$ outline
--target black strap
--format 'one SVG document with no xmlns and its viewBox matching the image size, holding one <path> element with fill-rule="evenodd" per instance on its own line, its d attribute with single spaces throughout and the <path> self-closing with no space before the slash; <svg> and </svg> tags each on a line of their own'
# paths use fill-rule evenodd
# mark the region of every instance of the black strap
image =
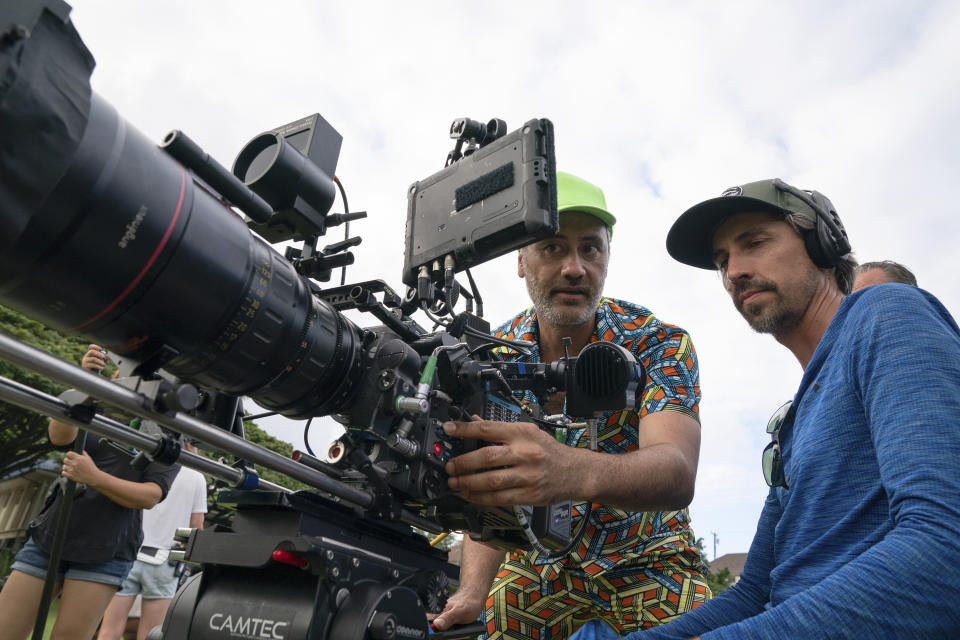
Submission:
<svg viewBox="0 0 960 640">
<path fill-rule="evenodd" d="M 68 480 L 64 489 L 64 493 L 58 516 L 53 540 L 49 556 L 48 564 L 43 591 L 35 622 L 32 640 L 43 640 L 47 617 L 55 584 L 70 516 L 77 485 L 75 481 Z M 78 430 L 72 450 L 77 453 L 81 453 L 85 447 L 87 435 L 86 430 Z"/>
</svg>

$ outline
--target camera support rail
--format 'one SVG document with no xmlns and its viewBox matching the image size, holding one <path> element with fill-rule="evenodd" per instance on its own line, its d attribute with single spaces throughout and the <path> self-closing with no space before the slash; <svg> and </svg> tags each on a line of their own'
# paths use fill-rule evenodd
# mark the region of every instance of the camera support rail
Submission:
<svg viewBox="0 0 960 640">
<path fill-rule="evenodd" d="M 204 564 L 205 571 L 193 577 L 176 595 L 163 627 L 152 630 L 151 639 L 220 637 L 223 631 L 256 624 L 261 632 L 269 625 L 270 637 L 360 640 L 370 637 L 395 637 L 404 629 L 421 638 L 425 632 L 425 605 L 434 611 L 442 607 L 448 585 L 456 579 L 443 551 L 430 548 L 423 538 L 394 523 L 371 520 L 357 511 L 353 493 L 324 495 L 294 492 L 254 476 L 259 491 L 240 490 L 222 498 L 239 504 L 233 532 L 193 530 L 181 555 L 184 561 Z M 0 357 L 81 389 L 96 397 L 110 396 L 115 405 L 165 424 L 206 442 L 226 436 L 217 446 L 238 455 L 250 455 L 245 446 L 242 454 L 229 445 L 242 439 L 179 413 L 172 416 L 144 409 L 154 405 L 148 398 L 0 333 Z M 164 437 L 142 433 L 100 414 L 80 415 L 71 403 L 0 376 L 0 399 L 42 413 L 155 456 L 165 447 Z M 251 488 L 249 473 L 181 449 L 175 461 L 235 487 Z M 314 469 L 253 446 L 268 458 L 256 461 L 292 476 L 288 463 L 301 467 L 298 480 L 337 489 L 340 484 L 319 473 L 320 482 L 311 482 Z M 475 637 L 483 628 L 477 623 L 457 626 L 434 636 L 440 640 L 457 640 Z M 437 526 L 405 511 L 400 520 L 429 531 Z M 261 584 L 261 591 L 250 592 L 250 582 Z"/>
<path fill-rule="evenodd" d="M 375 498 L 372 494 L 337 481 L 305 465 L 263 448 L 184 413 L 166 414 L 152 408 L 152 403 L 142 394 L 130 390 L 0 333 L 0 358 L 35 371 L 127 411 L 190 437 L 207 443 L 215 448 L 284 474 L 331 495 L 334 500 L 341 501 L 366 509 L 374 505 Z M 114 429 L 137 433 L 107 418 L 97 417 L 88 426 L 70 419 L 66 421 L 128 445 L 129 436 Z M 0 389 L 0 396 L 17 404 L 17 400 L 34 402 L 53 410 L 57 401 L 49 395 L 44 399 L 37 395 L 25 393 L 23 385 L 7 382 L 20 388 L 16 398 L 7 396 L 4 389 Z M 400 521 L 433 533 L 442 533 L 442 527 L 404 508 L 400 513 Z M 155 439 L 148 441 L 137 438 L 141 445 L 153 446 L 149 451 L 155 452 L 160 445 Z M 65 403 L 60 403 L 58 412 L 53 414 L 58 418 L 69 418 Z M 184 451 L 179 462 L 188 464 L 201 456 L 185 457 Z M 49 412 L 41 407 L 27 407 Z M 207 469 L 197 469 L 207 474 Z"/>
</svg>

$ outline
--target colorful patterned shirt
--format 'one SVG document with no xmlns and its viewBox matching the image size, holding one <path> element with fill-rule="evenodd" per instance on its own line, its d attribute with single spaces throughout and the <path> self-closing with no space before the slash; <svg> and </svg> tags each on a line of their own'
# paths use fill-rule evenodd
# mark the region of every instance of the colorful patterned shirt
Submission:
<svg viewBox="0 0 960 640">
<path fill-rule="evenodd" d="M 645 368 L 648 377 L 639 413 L 631 410 L 603 413 L 597 421 L 598 450 L 607 453 L 627 453 L 638 449 L 638 421 L 648 414 L 663 411 L 675 411 L 699 420 L 698 407 L 700 396 L 697 356 L 688 334 L 681 328 L 661 322 L 646 308 L 616 299 L 602 298 L 596 313 L 596 328 L 589 342 L 608 341 L 622 346 L 635 355 Z M 581 544 L 556 564 L 540 559 L 537 552 L 530 552 L 529 559 L 547 579 L 563 566 L 578 567 L 591 575 L 600 575 L 624 562 L 657 570 L 666 562 L 702 570 L 702 561 L 689 525 L 689 515 L 686 509 L 668 512 L 633 512 L 595 503 Z M 495 352 L 506 361 L 540 362 L 539 334 L 536 310 L 531 307 L 494 331 L 495 336 L 506 339 L 523 339 L 533 343 L 530 355 L 524 355 L 505 347 Z M 571 429 L 567 438 L 567 445 L 587 448 L 589 444 L 585 429 Z M 574 531 L 585 508 L 585 502 L 574 506 Z"/>
</svg>

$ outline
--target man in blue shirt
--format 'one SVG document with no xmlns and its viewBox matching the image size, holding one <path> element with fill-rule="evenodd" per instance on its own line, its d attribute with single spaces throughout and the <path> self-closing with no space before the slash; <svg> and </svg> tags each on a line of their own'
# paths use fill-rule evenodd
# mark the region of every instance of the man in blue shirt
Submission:
<svg viewBox="0 0 960 640">
<path fill-rule="evenodd" d="M 764 454 L 764 475 L 771 486 L 740 581 L 718 597 L 669 624 L 631 638 L 960 638 L 960 333 L 955 321 L 935 297 L 919 289 L 899 284 L 880 284 L 849 295 L 854 265 L 844 229 L 830 201 L 817 192 L 802 192 L 778 180 L 765 180 L 727 189 L 722 196 L 694 205 L 675 222 L 667 238 L 667 250 L 680 262 L 707 269 L 718 269 L 737 310 L 757 332 L 768 333 L 794 353 L 805 372 L 794 400 L 770 422 L 771 442 Z"/>
</svg>

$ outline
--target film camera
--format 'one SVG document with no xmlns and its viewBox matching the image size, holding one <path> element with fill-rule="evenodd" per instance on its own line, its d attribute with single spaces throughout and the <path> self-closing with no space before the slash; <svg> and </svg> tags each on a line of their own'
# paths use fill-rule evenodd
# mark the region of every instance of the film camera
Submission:
<svg viewBox="0 0 960 640">
<path fill-rule="evenodd" d="M 342 137 L 322 117 L 314 115 L 256 136 L 241 150 L 229 172 L 178 130 L 155 147 L 89 87 L 93 60 L 69 22 L 69 7 L 58 0 L 36 0 L 0 10 L 0 166 L 0 301 L 56 328 L 89 336 L 125 359 L 122 385 L 84 379 L 51 362 L 43 372 L 238 457 L 238 464 L 225 471 L 183 453 L 164 436 L 152 440 L 87 414 L 84 428 L 228 480 L 239 509 L 229 530 L 183 531 L 184 559 L 204 568 L 179 591 L 158 638 L 418 638 L 427 635 L 424 611 L 441 609 L 452 573 L 444 553 L 430 547 L 410 526 L 433 532 L 456 530 L 503 549 L 536 548 L 543 553 L 562 553 L 572 544 L 571 505 L 492 507 L 469 504 L 448 489 L 444 462 L 485 443 L 449 437 L 441 423 L 471 418 L 534 422 L 551 431 L 564 426 L 519 397 L 566 391 L 568 414 L 584 417 L 632 405 L 645 380 L 643 368 L 626 350 L 608 343 L 592 343 L 576 357 L 532 365 L 503 360 L 503 352 L 524 352 L 526 344 L 492 338 L 470 267 L 557 232 L 553 127 L 549 120 L 531 120 L 510 133 L 503 121 L 456 120 L 450 130 L 455 146 L 442 170 L 408 188 L 402 296 L 379 280 L 322 288 L 335 269 L 351 264 L 358 236 L 317 248 L 328 229 L 366 215 L 331 211 L 339 185 L 335 173 Z M 289 461 L 242 441 L 242 396 L 291 419 L 330 415 L 346 428 L 322 458 L 299 452 Z M 295 494 L 259 480 L 250 462 L 267 465 L 316 487 Z M 3 341 L 2 356 L 29 365 L 48 360 Z M 361 328 L 343 314 L 354 309 L 372 315 L 380 324 Z M 196 387 L 216 400 L 197 418 Z M 430 332 L 411 317 L 420 311 L 435 321 Z M 269 243 L 301 242 L 281 255 Z M 471 286 L 457 282 L 465 271 Z"/>
</svg>

